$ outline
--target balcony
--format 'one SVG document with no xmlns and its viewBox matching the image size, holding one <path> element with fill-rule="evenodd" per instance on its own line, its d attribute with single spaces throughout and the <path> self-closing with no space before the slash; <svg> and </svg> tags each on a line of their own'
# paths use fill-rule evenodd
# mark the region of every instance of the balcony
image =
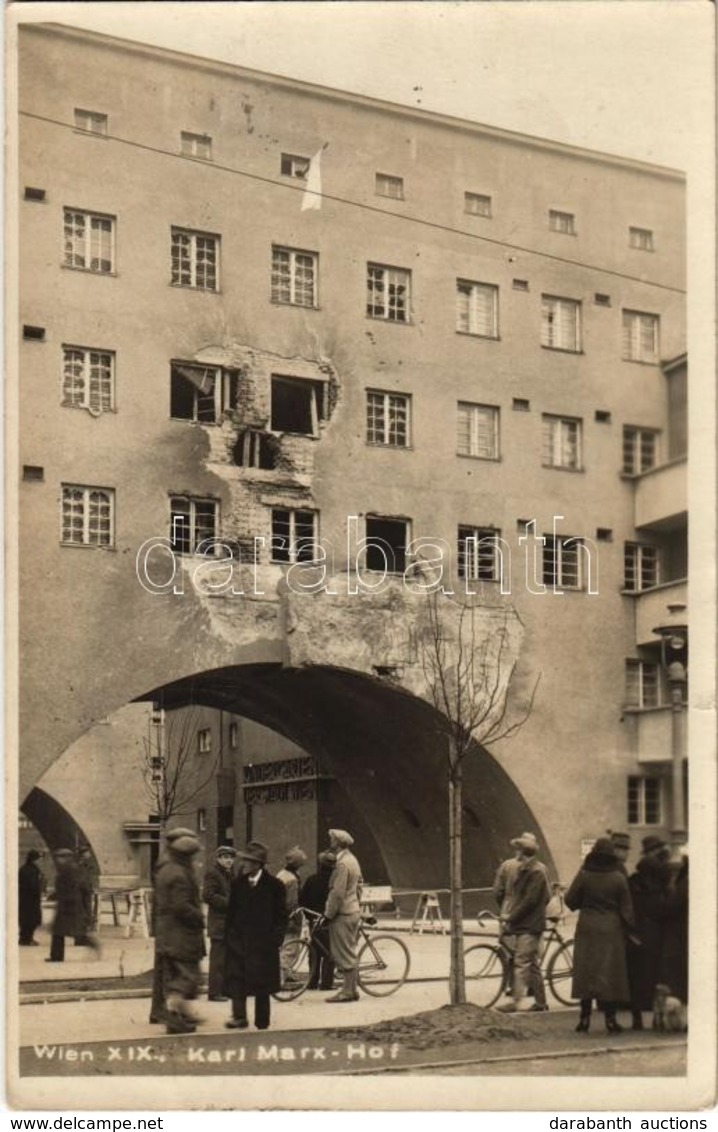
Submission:
<svg viewBox="0 0 718 1132">
<path fill-rule="evenodd" d="M 660 585 L 637 595 L 635 599 L 636 603 L 636 645 L 658 644 L 660 638 L 651 630 L 665 622 L 667 605 L 675 603 L 687 604 L 687 582 L 685 578 Z"/>
<path fill-rule="evenodd" d="M 671 762 L 671 707 L 661 707 L 652 709 L 634 710 L 626 709 L 624 719 L 633 732 L 633 746 L 638 763 L 664 764 L 667 768 Z"/>
<path fill-rule="evenodd" d="M 657 529 L 674 527 L 681 517 L 687 514 L 687 461 L 685 457 L 652 469 L 635 478 L 635 528 L 653 527 Z"/>
</svg>

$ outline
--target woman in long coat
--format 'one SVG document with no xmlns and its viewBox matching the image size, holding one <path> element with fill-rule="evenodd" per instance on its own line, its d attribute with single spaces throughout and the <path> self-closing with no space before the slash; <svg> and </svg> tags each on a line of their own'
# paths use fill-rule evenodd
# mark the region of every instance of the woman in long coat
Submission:
<svg viewBox="0 0 718 1132">
<path fill-rule="evenodd" d="M 68 849 L 59 849 L 54 854 L 57 867 L 55 883 L 56 911 L 51 931 L 51 950 L 48 962 L 64 962 L 66 936 L 74 937 L 80 935 L 84 928 L 83 878 L 72 851 Z"/>
<path fill-rule="evenodd" d="M 42 873 L 36 862 L 42 855 L 37 849 L 31 849 L 27 854 L 25 862 L 20 868 L 18 874 L 19 922 L 19 945 L 24 946 L 39 946 L 33 937 L 35 930 L 41 925 L 42 919 L 41 902 L 43 883 Z"/>
<path fill-rule="evenodd" d="M 644 853 L 638 862 L 635 872 L 628 878 L 634 911 L 635 929 L 627 942 L 627 963 L 630 991 L 630 1004 L 632 1015 L 632 1029 L 637 1030 L 643 1029 L 642 1011 L 652 1011 L 656 983 L 661 982 L 660 967 L 664 933 L 662 918 L 670 870 L 665 856 L 660 853 L 662 843 L 654 837 L 655 846 L 651 848 L 647 837 L 644 841 Z"/>
<path fill-rule="evenodd" d="M 608 838 L 599 838 L 586 858 L 583 866 L 563 898 L 570 909 L 580 911 L 574 945 L 574 964 L 572 996 L 580 1000 L 580 1019 L 576 1028 L 579 1033 L 589 1030 L 593 999 L 604 1010 L 606 1028 L 609 1033 L 619 1032 L 622 1028 L 616 1021 L 617 1003 L 629 1001 L 629 990 L 626 962 L 626 932 L 633 926 L 633 909 L 628 883 Z"/>
<path fill-rule="evenodd" d="M 678 874 L 669 883 L 663 904 L 662 917 L 664 930 L 662 951 L 659 969 L 659 981 L 669 987 L 672 994 L 686 1004 L 688 1000 L 688 858 L 686 854 Z"/>
<path fill-rule="evenodd" d="M 258 1029 L 267 1029 L 270 1021 L 270 995 L 280 989 L 280 952 L 288 920 L 284 885 L 264 869 L 269 851 L 259 842 L 250 842 L 245 850 L 238 853 L 243 869 L 232 883 L 225 925 L 225 945 L 226 953 L 224 991 L 232 1000 L 232 1017 L 226 1024 L 227 1028 L 244 1028 L 248 1027 L 247 996 L 255 996 L 255 1024 Z"/>
</svg>

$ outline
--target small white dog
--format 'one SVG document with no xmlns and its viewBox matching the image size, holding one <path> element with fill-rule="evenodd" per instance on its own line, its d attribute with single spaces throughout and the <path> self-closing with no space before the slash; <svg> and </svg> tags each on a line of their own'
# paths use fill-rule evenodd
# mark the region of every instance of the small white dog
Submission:
<svg viewBox="0 0 718 1132">
<path fill-rule="evenodd" d="M 653 1004 L 653 1029 L 666 1032 L 687 1032 L 687 1014 L 686 1007 L 679 998 L 672 995 L 669 986 L 659 983 L 655 988 Z"/>
</svg>

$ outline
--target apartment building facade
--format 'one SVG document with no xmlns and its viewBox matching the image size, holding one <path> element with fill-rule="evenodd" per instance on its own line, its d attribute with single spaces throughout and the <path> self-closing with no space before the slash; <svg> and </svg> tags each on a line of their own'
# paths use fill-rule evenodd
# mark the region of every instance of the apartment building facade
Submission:
<svg viewBox="0 0 718 1132">
<path fill-rule="evenodd" d="M 20 372 L 21 796 L 98 719 L 139 697 L 175 707 L 193 701 L 268 725 L 319 762 L 344 798 L 314 822 L 355 820 L 371 842 L 376 878 L 413 883 L 422 846 L 444 829 L 440 768 L 421 712 L 410 725 L 382 699 L 395 686 L 417 689 L 410 609 L 395 596 L 407 569 L 439 548 L 447 588 L 513 604 L 524 626 L 518 675 L 537 694 L 525 726 L 468 773 L 469 857 L 479 879 L 489 876 L 510 835 L 533 823 L 560 875 L 569 876 L 586 841 L 610 828 L 667 833 L 672 827 L 677 734 L 658 626 L 686 605 L 685 184 L 676 171 L 62 26 L 28 25 L 20 30 Z M 292 802 L 277 803 L 266 836 L 280 844 Z M 239 569 L 233 601 L 220 586 L 227 561 Z M 296 571 L 321 559 L 327 568 L 302 584 Z M 199 567 L 209 583 L 200 595 L 190 581 Z"/>
</svg>

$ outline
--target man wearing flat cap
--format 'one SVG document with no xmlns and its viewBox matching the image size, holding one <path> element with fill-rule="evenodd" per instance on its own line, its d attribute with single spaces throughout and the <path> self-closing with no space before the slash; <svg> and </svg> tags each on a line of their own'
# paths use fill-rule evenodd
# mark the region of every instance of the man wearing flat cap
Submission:
<svg viewBox="0 0 718 1132">
<path fill-rule="evenodd" d="M 152 906 L 152 933 L 155 938 L 153 976 L 151 1002 L 149 1020 L 150 1024 L 160 1024 L 166 1021 L 166 1009 L 164 977 L 164 965 L 163 956 L 158 952 L 156 930 L 157 908 L 156 891 Z M 164 839 L 165 844 L 160 853 L 153 872 L 153 887 L 156 883 L 159 868 L 168 858 L 167 848 L 176 840 L 182 837 L 195 837 L 194 831 L 185 827 L 175 827 L 165 833 Z"/>
<path fill-rule="evenodd" d="M 208 1000 L 213 1001 L 226 1001 L 223 991 L 225 956 L 225 923 L 232 878 L 231 873 L 237 850 L 230 846 L 221 846 L 215 851 L 213 863 L 206 869 L 202 890 L 202 899 L 208 907 L 207 932 L 210 939 L 210 947 L 208 985 Z"/>
<path fill-rule="evenodd" d="M 530 992 L 534 995 L 534 1001 L 530 1011 L 548 1011 L 544 984 L 540 970 L 538 956 L 540 941 L 546 925 L 546 907 L 551 895 L 546 867 L 537 859 L 538 843 L 534 833 L 526 832 L 511 840 L 512 847 L 518 851 L 517 858 L 518 865 L 513 882 L 510 905 L 505 913 L 505 932 L 513 938 L 513 973 L 512 1002 L 498 1008 L 505 1011 L 519 1010 L 522 999 Z"/>
<path fill-rule="evenodd" d="M 343 984 L 338 993 L 325 1000 L 329 1002 L 348 1002 L 358 1000 L 357 965 L 357 939 L 360 920 L 360 898 L 363 881 L 359 862 L 350 849 L 354 839 L 345 830 L 331 829 L 329 833 L 330 848 L 337 855 L 330 882 L 324 914 L 329 923 L 330 943 L 332 957 L 337 968 L 343 975 Z"/>
<path fill-rule="evenodd" d="M 608 831 L 615 855 L 620 867 L 619 870 L 626 876 L 628 875 L 626 863 L 631 846 L 631 839 L 628 833 L 617 831 Z"/>
<path fill-rule="evenodd" d="M 270 995 L 281 989 L 280 952 L 287 923 L 285 888 L 281 881 L 266 871 L 268 848 L 260 842 L 251 840 L 237 855 L 242 869 L 232 882 L 226 916 L 225 939 L 226 953 L 224 991 L 232 1000 L 232 1016 L 225 1026 L 230 1029 L 245 1029 L 249 1024 L 247 1012 L 247 997 L 255 998 L 254 1019 L 257 1030 L 267 1029 L 270 1022 Z"/>
<path fill-rule="evenodd" d="M 197 996 L 200 983 L 200 961 L 205 956 L 204 924 L 198 880 L 195 874 L 193 862 L 202 847 L 195 835 L 179 835 L 173 830 L 174 836 L 168 837 L 165 856 L 157 868 L 155 879 L 155 901 L 156 905 L 155 926 L 155 952 L 161 962 L 163 977 L 163 989 L 166 1000 L 164 1018 L 168 1033 L 193 1033 L 200 1020 L 190 1004 Z"/>
<path fill-rule="evenodd" d="M 286 972 L 290 971 L 297 956 L 297 944 L 301 934 L 302 921 L 301 916 L 297 911 L 299 904 L 299 870 L 307 861 L 307 854 L 297 845 L 287 851 L 285 855 L 285 865 L 276 875 L 285 887 L 288 922 L 280 958 L 284 979 Z"/>
</svg>

